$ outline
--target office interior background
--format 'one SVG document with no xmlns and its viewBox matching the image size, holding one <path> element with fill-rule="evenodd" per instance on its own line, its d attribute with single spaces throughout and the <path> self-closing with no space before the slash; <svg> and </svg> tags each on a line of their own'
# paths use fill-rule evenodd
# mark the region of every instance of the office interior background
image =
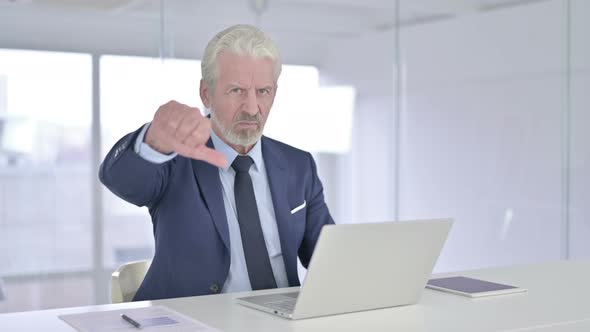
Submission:
<svg viewBox="0 0 590 332">
<path fill-rule="evenodd" d="M 564 259 L 590 258 L 590 34 L 590 1 L 580 0 L 72 0 L 0 0 L 0 312 L 7 312 L 108 303 L 110 273 L 123 262 L 150 258 L 154 251 L 151 224 L 147 210 L 125 203 L 101 186 L 97 177 L 99 163 L 117 139 L 151 119 L 158 106 L 172 99 L 199 107 L 200 57 L 208 40 L 220 29 L 238 23 L 257 24 L 279 44 L 285 66 L 266 134 L 315 153 L 327 201 L 336 223 L 348 223 L 454 217 L 455 223 L 434 272 L 443 272 Z"/>
</svg>

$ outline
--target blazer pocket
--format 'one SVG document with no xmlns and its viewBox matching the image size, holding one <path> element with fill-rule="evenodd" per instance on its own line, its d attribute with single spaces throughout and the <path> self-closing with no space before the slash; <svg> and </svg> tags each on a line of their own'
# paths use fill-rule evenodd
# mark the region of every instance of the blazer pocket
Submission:
<svg viewBox="0 0 590 332">
<path fill-rule="evenodd" d="M 299 211 L 305 208 L 306 206 L 306 200 L 304 200 L 304 202 L 300 205 L 296 207 L 290 211 L 292 215 L 293 214 L 294 214 Z"/>
</svg>

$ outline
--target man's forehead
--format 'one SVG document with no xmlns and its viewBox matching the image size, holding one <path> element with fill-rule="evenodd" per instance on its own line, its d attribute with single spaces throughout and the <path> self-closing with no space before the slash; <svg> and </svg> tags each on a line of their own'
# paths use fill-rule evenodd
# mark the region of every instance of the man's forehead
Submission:
<svg viewBox="0 0 590 332">
<path fill-rule="evenodd" d="M 225 84 L 232 84 L 242 86 L 248 86 L 253 83 L 257 86 L 270 86 L 274 85 L 274 67 L 271 59 L 256 59 L 245 56 L 236 56 L 230 57 L 220 58 L 218 70 L 220 80 Z"/>
</svg>

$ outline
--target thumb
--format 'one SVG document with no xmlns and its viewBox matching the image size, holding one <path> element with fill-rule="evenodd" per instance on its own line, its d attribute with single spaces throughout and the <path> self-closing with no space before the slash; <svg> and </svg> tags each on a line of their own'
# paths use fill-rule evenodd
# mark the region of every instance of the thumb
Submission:
<svg viewBox="0 0 590 332">
<path fill-rule="evenodd" d="M 221 153 L 204 145 L 201 145 L 193 150 L 191 157 L 195 159 L 201 160 L 220 168 L 225 168 L 228 162 L 224 155 Z"/>
</svg>

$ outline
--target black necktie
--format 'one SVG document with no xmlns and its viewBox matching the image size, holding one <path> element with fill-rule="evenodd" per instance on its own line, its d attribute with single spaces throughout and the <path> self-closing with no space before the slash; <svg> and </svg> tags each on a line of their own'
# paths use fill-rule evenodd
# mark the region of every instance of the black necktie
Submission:
<svg viewBox="0 0 590 332">
<path fill-rule="evenodd" d="M 246 263 L 249 277 L 251 284 L 253 290 L 276 288 L 277 286 L 274 277 L 260 222 L 252 181 L 248 171 L 253 163 L 252 157 L 238 155 L 232 164 L 232 168 L 236 171 L 234 190 L 238 219 Z"/>
</svg>

